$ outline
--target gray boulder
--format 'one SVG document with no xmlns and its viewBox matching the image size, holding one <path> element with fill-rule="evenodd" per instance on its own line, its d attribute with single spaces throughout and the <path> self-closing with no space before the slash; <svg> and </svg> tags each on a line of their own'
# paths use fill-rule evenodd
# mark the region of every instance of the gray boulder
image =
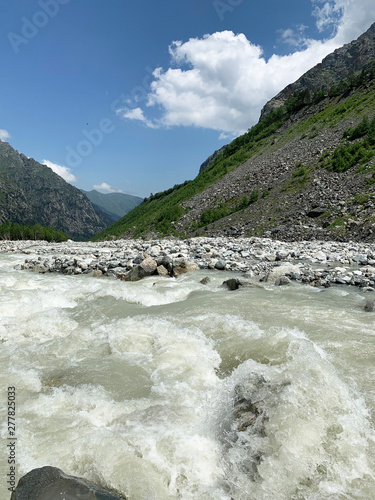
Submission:
<svg viewBox="0 0 375 500">
<path fill-rule="evenodd" d="M 241 281 L 239 279 L 235 278 L 232 278 L 227 280 L 222 283 L 222 286 L 227 288 L 227 289 L 232 291 L 236 290 L 241 286 L 243 286 Z"/>
<path fill-rule="evenodd" d="M 225 261 L 221 260 L 218 260 L 215 264 L 215 268 L 219 270 L 223 270 L 225 269 L 225 265 L 226 265 Z"/>
<path fill-rule="evenodd" d="M 16 488 L 12 494 L 10 500 L 56 500 L 58 499 L 73 500 L 83 499 L 88 500 L 127 500 L 124 496 L 118 496 L 103 488 L 82 478 L 67 475 L 59 469 L 54 467 L 46 466 L 45 467 L 34 469 L 20 479 Z"/>
<path fill-rule="evenodd" d="M 125 281 L 138 281 L 147 276 L 155 275 L 157 269 L 157 265 L 156 261 L 148 257 L 142 261 L 139 265 L 124 274 L 117 274 L 117 277 Z"/>
</svg>

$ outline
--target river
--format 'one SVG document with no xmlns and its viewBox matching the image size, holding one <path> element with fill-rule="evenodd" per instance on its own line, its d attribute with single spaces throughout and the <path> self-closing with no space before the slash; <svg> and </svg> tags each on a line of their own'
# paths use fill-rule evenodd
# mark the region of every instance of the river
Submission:
<svg viewBox="0 0 375 500">
<path fill-rule="evenodd" d="M 374 379 L 375 341 L 375 312 L 365 312 L 363 307 L 370 294 L 353 287 L 333 286 L 325 290 L 299 284 L 277 287 L 273 285 L 230 291 L 220 287 L 224 279 L 234 275 L 224 271 L 199 271 L 172 278 L 151 277 L 133 283 L 107 278 L 36 273 L 12 269 L 21 260 L 19 255 L 0 254 L 0 351 L 2 399 L 0 422 L 2 441 L 1 460 L 2 478 L 9 469 L 7 447 L 6 388 L 16 387 L 16 457 L 18 478 L 33 468 L 50 465 L 117 490 L 132 500 L 316 500 L 373 499 L 375 488 L 375 398 Z M 255 424 L 240 428 L 235 404 L 239 388 L 255 386 L 260 407 Z M 5 478 L 0 485 L 1 499 L 10 498 Z M 199 282 L 204 276 L 212 278 L 206 286 Z"/>
</svg>

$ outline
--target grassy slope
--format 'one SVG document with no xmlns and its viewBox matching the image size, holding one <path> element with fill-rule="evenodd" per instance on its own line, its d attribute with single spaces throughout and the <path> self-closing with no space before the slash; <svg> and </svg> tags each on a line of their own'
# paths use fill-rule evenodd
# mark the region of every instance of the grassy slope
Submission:
<svg viewBox="0 0 375 500">
<path fill-rule="evenodd" d="M 282 144 L 299 134 L 311 135 L 326 127 L 332 126 L 340 121 L 351 117 L 356 118 L 375 106 L 375 93 L 374 76 L 373 74 L 364 81 L 359 78 L 357 83 L 351 82 L 352 88 L 346 87 L 341 84 L 344 94 L 337 92 L 337 88 L 331 90 L 331 96 L 325 98 L 318 90 L 313 98 L 303 93 L 291 98 L 284 107 L 273 112 L 242 136 L 235 139 L 213 163 L 193 180 L 174 187 L 162 193 L 158 193 L 146 200 L 132 211 L 114 224 L 92 239 L 99 240 L 124 235 L 131 236 L 144 236 L 151 232 L 163 235 L 173 234 L 177 236 L 185 236 L 177 233 L 173 226 L 173 222 L 179 219 L 185 212 L 182 203 L 202 191 L 269 145 L 275 132 L 298 110 L 310 105 L 311 99 L 315 104 L 320 102 L 322 110 L 314 116 L 290 125 L 281 133 L 277 134 L 278 144 Z M 238 205 L 233 204 L 233 210 L 237 209 Z M 258 203 L 262 202 L 261 198 Z"/>
</svg>

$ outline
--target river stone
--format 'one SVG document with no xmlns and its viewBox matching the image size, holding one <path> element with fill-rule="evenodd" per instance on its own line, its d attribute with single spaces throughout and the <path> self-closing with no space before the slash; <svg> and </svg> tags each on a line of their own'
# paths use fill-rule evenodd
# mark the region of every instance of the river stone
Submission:
<svg viewBox="0 0 375 500">
<path fill-rule="evenodd" d="M 368 312 L 373 312 L 375 309 L 375 301 L 373 300 L 368 300 L 365 305 L 364 308 L 365 311 Z"/>
<path fill-rule="evenodd" d="M 219 270 L 223 270 L 225 269 L 225 265 L 226 265 L 225 261 L 221 260 L 218 260 L 215 264 L 215 268 Z"/>
<path fill-rule="evenodd" d="M 67 475 L 59 469 L 51 466 L 45 466 L 45 467 L 34 469 L 20 479 L 16 488 L 12 494 L 10 500 L 55 500 L 59 499 L 72 500 L 77 500 L 81 498 L 87 500 L 126 500 L 126 498 L 115 495 L 101 487 L 82 478 Z"/>
<path fill-rule="evenodd" d="M 139 266 L 144 272 L 144 276 L 148 276 L 153 275 L 157 268 L 157 262 L 149 257 L 148 257 L 142 261 Z M 139 273 L 142 274 L 142 272 Z"/>
<path fill-rule="evenodd" d="M 41 273 L 42 274 L 46 273 L 49 269 L 49 268 L 43 265 L 37 265 L 33 267 L 33 272 Z"/>
<path fill-rule="evenodd" d="M 159 265 L 156 270 L 158 275 L 161 276 L 167 276 L 169 275 L 168 271 L 163 265 Z"/>
<path fill-rule="evenodd" d="M 200 279 L 200 283 L 205 285 L 209 283 L 211 282 L 209 281 L 211 281 L 209 277 L 204 277 L 201 281 Z"/>
<path fill-rule="evenodd" d="M 233 291 L 238 289 L 242 284 L 240 280 L 237 278 L 232 278 L 223 282 L 222 285 L 223 287 L 227 287 L 229 291 L 230 290 Z"/>
<path fill-rule="evenodd" d="M 299 273 L 301 271 L 300 270 L 299 266 L 290 264 L 286 264 L 276 267 L 274 267 L 267 275 L 265 281 L 270 282 L 276 282 L 279 278 L 283 277 L 287 274 L 295 273 Z"/>
<path fill-rule="evenodd" d="M 290 282 L 290 281 L 286 276 L 282 276 L 275 281 L 275 285 L 278 286 L 288 285 Z"/>
<path fill-rule="evenodd" d="M 180 275 L 188 272 L 195 271 L 199 269 L 199 267 L 196 263 L 192 261 L 188 261 L 184 259 L 179 259 L 174 262 L 178 264 L 173 267 L 173 275 L 174 277 L 178 277 Z"/>
</svg>

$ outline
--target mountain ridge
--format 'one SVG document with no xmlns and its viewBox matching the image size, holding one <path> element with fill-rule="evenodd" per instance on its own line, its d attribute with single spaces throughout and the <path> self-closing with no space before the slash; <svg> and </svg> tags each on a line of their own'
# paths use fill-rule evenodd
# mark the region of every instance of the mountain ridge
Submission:
<svg viewBox="0 0 375 500">
<path fill-rule="evenodd" d="M 125 193 L 107 193 L 105 194 L 93 189 L 94 190 L 86 191 L 82 189 L 81 190 L 87 197 L 93 205 L 97 206 L 101 210 L 106 213 L 115 221 L 119 220 L 123 216 L 137 206 L 143 201 L 143 198 Z"/>
<path fill-rule="evenodd" d="M 9 221 L 26 225 L 32 225 L 38 223 L 44 226 L 50 226 L 62 231 L 72 238 L 83 239 L 89 238 L 109 225 L 112 221 L 108 216 L 99 210 L 95 210 L 88 198 L 78 189 L 68 183 L 49 168 L 33 159 L 28 157 L 14 149 L 9 143 L 0 140 L 0 222 Z"/>
<path fill-rule="evenodd" d="M 337 49 L 333 52 L 325 57 L 321 62 L 306 72 L 298 79 L 287 86 L 273 98 L 266 103 L 261 112 L 260 119 L 261 120 L 276 108 L 281 106 L 294 94 L 306 90 L 313 90 L 328 91 L 331 87 L 349 76 L 349 74 L 361 70 L 374 59 L 375 35 L 375 23 L 373 23 L 368 30 L 357 39 Z"/>
</svg>

